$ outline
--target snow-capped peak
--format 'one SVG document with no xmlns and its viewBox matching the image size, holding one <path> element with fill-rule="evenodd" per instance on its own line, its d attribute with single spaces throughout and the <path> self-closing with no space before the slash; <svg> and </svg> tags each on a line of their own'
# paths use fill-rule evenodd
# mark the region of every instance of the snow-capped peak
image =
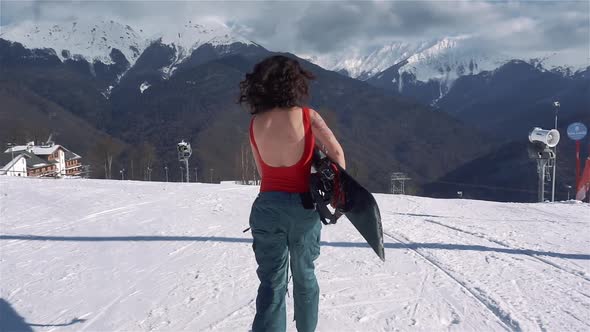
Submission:
<svg viewBox="0 0 590 332">
<path fill-rule="evenodd" d="M 91 63 L 97 60 L 107 64 L 113 63 L 110 57 L 111 50 L 115 48 L 121 51 L 130 63 L 134 63 L 148 44 L 142 30 L 135 29 L 128 25 L 122 24 L 112 20 L 102 19 L 94 20 L 78 20 L 65 23 L 36 22 L 28 21 L 13 25 L 3 27 L 0 38 L 21 43 L 28 48 L 53 48 L 57 55 L 62 61 L 72 55 L 77 55 L 86 59 Z"/>
<path fill-rule="evenodd" d="M 493 70 L 508 61 L 509 57 L 499 53 L 493 53 L 488 50 L 484 50 L 472 47 L 471 43 L 472 41 L 471 37 L 465 36 L 443 38 L 432 45 L 418 52 L 407 59 L 407 64 L 402 67 L 402 71 L 413 73 L 417 80 L 426 81 L 433 79 L 450 82 L 462 75 L 478 73 L 485 70 Z"/>
<path fill-rule="evenodd" d="M 208 21 L 197 23 L 190 20 L 179 27 L 174 27 L 153 35 L 149 38 L 150 42 L 157 41 L 167 45 L 174 45 L 177 50 L 177 58 L 175 62 L 179 63 L 191 54 L 197 48 L 205 44 L 210 44 L 213 46 L 219 46 L 230 45 L 234 43 L 242 43 L 248 45 L 255 43 L 237 34 L 225 25 L 221 23 Z"/>
<path fill-rule="evenodd" d="M 315 63 L 328 69 L 338 71 L 345 71 L 352 77 L 360 79 L 367 79 L 381 72 L 394 65 L 406 62 L 399 70 L 409 72 L 415 75 L 418 80 L 427 81 L 431 79 L 439 79 L 451 72 L 460 75 L 462 71 L 469 72 L 471 63 L 471 72 L 496 68 L 498 64 L 502 62 L 505 57 L 499 54 L 487 54 L 470 47 L 471 36 L 456 36 L 427 41 L 410 43 L 406 42 L 394 42 L 364 54 L 359 51 L 347 52 L 343 54 L 333 54 L 326 56 L 318 56 L 310 58 Z"/>
<path fill-rule="evenodd" d="M 110 57 L 111 50 L 115 48 L 121 51 L 132 66 L 148 45 L 156 41 L 160 41 L 164 44 L 174 45 L 178 52 L 176 62 L 179 62 L 190 55 L 193 50 L 204 44 L 210 44 L 214 46 L 229 45 L 236 42 L 247 44 L 254 43 L 238 35 L 222 23 L 210 22 L 198 23 L 194 21 L 188 21 L 177 26 L 168 26 L 163 28 L 161 32 L 150 34 L 143 29 L 103 18 L 94 18 L 61 23 L 27 21 L 12 25 L 2 27 L 0 38 L 21 43 L 28 48 L 49 48 L 54 49 L 57 55 L 62 61 L 71 56 L 79 56 L 91 62 L 98 61 L 108 64 L 113 62 Z"/>
<path fill-rule="evenodd" d="M 376 74 L 398 63 L 427 48 L 431 44 L 427 42 L 417 43 L 397 42 L 393 42 L 382 47 L 366 53 L 359 50 L 348 50 L 341 54 L 334 54 L 315 56 L 301 56 L 327 69 L 337 71 L 346 71 L 350 77 L 361 79 L 367 79 Z"/>
</svg>

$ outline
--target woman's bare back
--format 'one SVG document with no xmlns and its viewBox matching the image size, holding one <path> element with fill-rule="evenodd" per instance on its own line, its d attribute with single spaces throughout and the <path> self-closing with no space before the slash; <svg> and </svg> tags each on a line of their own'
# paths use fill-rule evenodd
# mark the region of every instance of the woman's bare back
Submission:
<svg viewBox="0 0 590 332">
<path fill-rule="evenodd" d="M 289 167 L 298 163 L 304 154 L 305 144 L 305 133 L 302 108 L 298 107 L 294 107 L 289 109 L 278 109 L 257 114 L 254 120 L 253 127 L 254 138 L 258 147 L 259 153 L 263 162 L 269 166 L 274 167 Z M 345 168 L 345 163 L 344 154 L 342 148 L 332 132 L 318 113 L 310 108 L 310 119 L 312 132 L 316 140 L 317 145 L 333 160 Z M 259 161 L 255 158 L 258 169 L 260 171 Z"/>
<path fill-rule="evenodd" d="M 303 155 L 305 146 L 305 131 L 303 117 L 303 110 L 299 107 L 294 107 L 287 110 L 280 109 L 257 114 L 254 120 L 253 127 L 254 138 L 258 148 L 260 156 L 263 162 L 269 166 L 274 167 L 289 167 L 298 163 Z"/>
</svg>

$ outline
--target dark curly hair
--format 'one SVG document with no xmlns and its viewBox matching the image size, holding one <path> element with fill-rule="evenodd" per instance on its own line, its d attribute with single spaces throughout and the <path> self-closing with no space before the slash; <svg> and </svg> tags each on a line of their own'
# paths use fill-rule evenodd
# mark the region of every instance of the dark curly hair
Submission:
<svg viewBox="0 0 590 332">
<path fill-rule="evenodd" d="M 275 55 L 267 58 L 255 65 L 253 72 L 246 74 L 246 79 L 240 82 L 240 93 L 239 104 L 247 103 L 251 114 L 255 114 L 267 111 L 274 108 L 287 108 L 301 105 L 308 96 L 308 81 L 315 78 L 311 72 L 302 69 L 298 61 L 282 55 Z"/>
</svg>

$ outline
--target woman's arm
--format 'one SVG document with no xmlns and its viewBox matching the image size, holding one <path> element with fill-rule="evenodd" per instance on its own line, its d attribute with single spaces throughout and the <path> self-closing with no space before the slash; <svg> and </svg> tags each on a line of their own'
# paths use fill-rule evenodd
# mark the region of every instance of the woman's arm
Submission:
<svg viewBox="0 0 590 332">
<path fill-rule="evenodd" d="M 310 114 L 312 130 L 319 147 L 328 157 L 338 164 L 344 169 L 346 168 L 345 162 L 344 151 L 334 135 L 321 116 L 314 110 L 310 109 Z"/>
</svg>

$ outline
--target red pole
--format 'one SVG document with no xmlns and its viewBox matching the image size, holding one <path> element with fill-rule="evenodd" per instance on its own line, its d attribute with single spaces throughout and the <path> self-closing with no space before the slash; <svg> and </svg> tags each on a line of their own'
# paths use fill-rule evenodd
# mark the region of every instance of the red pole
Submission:
<svg viewBox="0 0 590 332">
<path fill-rule="evenodd" d="M 576 191 L 577 193 L 579 183 L 580 173 L 580 146 L 581 144 L 579 140 L 577 140 L 576 143 L 576 170 L 575 185 Z"/>
</svg>

